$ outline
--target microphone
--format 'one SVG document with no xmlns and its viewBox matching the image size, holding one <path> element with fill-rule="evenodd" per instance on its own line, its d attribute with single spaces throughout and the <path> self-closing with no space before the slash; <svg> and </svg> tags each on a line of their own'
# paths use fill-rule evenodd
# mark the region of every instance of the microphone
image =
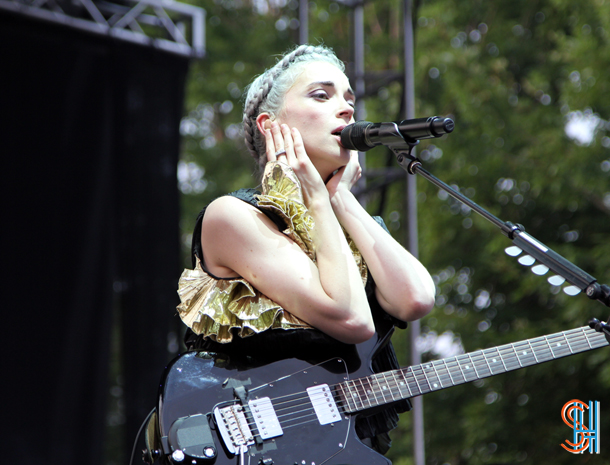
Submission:
<svg viewBox="0 0 610 465">
<path fill-rule="evenodd" d="M 415 143 L 419 140 L 440 137 L 445 134 L 453 131 L 455 125 L 453 119 L 434 116 L 430 117 L 390 122 L 373 123 L 366 121 L 359 121 L 345 127 L 341 132 L 341 145 L 350 150 L 367 151 L 379 145 L 393 146 L 408 143 Z"/>
</svg>

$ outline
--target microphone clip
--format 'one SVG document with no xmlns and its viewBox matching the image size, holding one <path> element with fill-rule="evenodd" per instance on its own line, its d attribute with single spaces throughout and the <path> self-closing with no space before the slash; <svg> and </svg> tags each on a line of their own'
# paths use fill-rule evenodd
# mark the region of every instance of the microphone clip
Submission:
<svg viewBox="0 0 610 465">
<path fill-rule="evenodd" d="M 421 166 L 422 164 L 420 160 L 412 154 L 413 148 L 419 144 L 420 140 L 411 140 L 404 138 L 400 135 L 401 142 L 396 141 L 396 144 L 385 144 L 395 155 L 398 163 L 410 174 L 414 175 L 416 166 Z"/>
</svg>

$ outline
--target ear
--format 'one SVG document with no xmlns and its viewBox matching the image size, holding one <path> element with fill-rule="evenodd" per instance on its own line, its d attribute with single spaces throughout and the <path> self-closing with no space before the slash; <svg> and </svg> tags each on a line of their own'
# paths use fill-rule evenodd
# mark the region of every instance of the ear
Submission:
<svg viewBox="0 0 610 465">
<path fill-rule="evenodd" d="M 264 135 L 265 129 L 270 129 L 271 127 L 271 123 L 273 120 L 271 116 L 268 113 L 264 112 L 258 115 L 256 119 L 257 128 L 262 135 Z"/>
</svg>

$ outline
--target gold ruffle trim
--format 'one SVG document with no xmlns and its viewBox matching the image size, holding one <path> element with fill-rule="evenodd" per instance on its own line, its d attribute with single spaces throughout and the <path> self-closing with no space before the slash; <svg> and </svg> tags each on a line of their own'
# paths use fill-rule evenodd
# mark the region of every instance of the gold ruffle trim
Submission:
<svg viewBox="0 0 610 465">
<path fill-rule="evenodd" d="M 301 184 L 293 170 L 287 165 L 281 162 L 268 162 L 265 168 L 262 181 L 262 194 L 256 196 L 260 208 L 269 210 L 280 216 L 286 222 L 287 228 L 282 232 L 295 241 L 304 252 L 315 262 L 315 250 L 310 234 L 314 226 L 314 220 L 309 214 L 303 202 Z"/>
<path fill-rule="evenodd" d="M 233 337 L 232 328 L 238 329 L 237 334 L 242 338 L 272 328 L 290 329 L 295 328 L 311 328 L 306 323 L 282 309 L 280 306 L 253 288 L 248 282 L 241 278 L 221 279 L 215 279 L 204 271 L 198 258 L 195 270 L 184 269 L 180 279 L 178 293 L 182 303 L 177 308 L 183 322 L 197 334 L 202 334 L 220 343 L 226 343 L 231 341 Z"/>
<path fill-rule="evenodd" d="M 178 292 L 181 302 L 177 309 L 183 322 L 197 334 L 201 334 L 221 343 L 231 342 L 233 335 L 232 329 L 237 329 L 237 333 L 241 338 L 273 328 L 289 329 L 300 328 L 312 328 L 307 323 L 286 311 L 276 303 L 255 289 L 243 278 L 218 279 L 214 278 L 204 271 L 198 257 L 195 270 L 185 269 L 180 278 Z M 301 249 L 315 262 L 315 249 L 310 234 L 315 224 L 303 202 L 300 182 L 291 168 L 282 162 L 269 162 L 266 166 L 262 182 L 262 194 L 257 196 L 258 207 L 270 210 L 285 220 L 287 227 L 283 232 L 298 244 Z M 352 240 L 346 232 L 348 242 L 364 283 L 366 283 L 368 271 L 363 258 Z"/>
</svg>

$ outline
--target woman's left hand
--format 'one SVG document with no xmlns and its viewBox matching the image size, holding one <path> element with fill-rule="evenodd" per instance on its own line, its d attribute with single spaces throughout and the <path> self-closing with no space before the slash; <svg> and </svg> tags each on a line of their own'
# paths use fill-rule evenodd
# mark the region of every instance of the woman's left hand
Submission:
<svg viewBox="0 0 610 465">
<path fill-rule="evenodd" d="M 344 189 L 350 191 L 362 175 L 362 170 L 358 158 L 358 151 L 351 151 L 348 164 L 339 169 L 326 183 L 326 187 L 329 193 L 331 200 L 336 193 Z"/>
</svg>

